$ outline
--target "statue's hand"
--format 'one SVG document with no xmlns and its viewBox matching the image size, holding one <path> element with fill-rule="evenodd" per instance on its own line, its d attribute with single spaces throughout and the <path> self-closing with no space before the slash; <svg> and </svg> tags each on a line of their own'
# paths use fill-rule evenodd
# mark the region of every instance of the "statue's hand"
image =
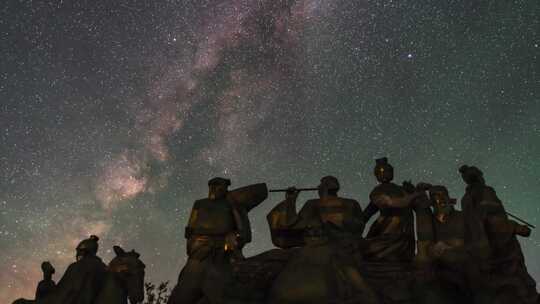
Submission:
<svg viewBox="0 0 540 304">
<path fill-rule="evenodd" d="M 432 186 L 432 184 L 423 182 L 419 182 L 416 186 L 417 191 L 425 191 L 429 190 Z"/>
<path fill-rule="evenodd" d="M 531 229 L 528 227 L 524 225 L 517 225 L 515 228 L 514 232 L 518 235 L 524 237 L 529 237 L 531 234 Z"/>
<path fill-rule="evenodd" d="M 292 187 L 287 188 L 287 190 L 285 194 L 285 199 L 287 200 L 291 200 L 296 201 L 297 198 L 300 192 L 296 187 L 292 186 Z"/>
<path fill-rule="evenodd" d="M 229 232 L 225 237 L 224 247 L 224 251 L 234 251 L 238 248 L 239 244 L 239 240 L 240 236 L 237 232 Z"/>
<path fill-rule="evenodd" d="M 413 182 L 409 180 L 410 181 L 403 181 L 402 184 L 403 189 L 408 193 L 414 193 L 416 190 L 415 186 L 411 183 Z"/>
<path fill-rule="evenodd" d="M 411 194 L 411 204 L 413 208 L 425 209 L 430 207 L 431 206 L 431 202 L 429 198 L 425 192 L 423 191 L 418 191 L 413 194 Z"/>
</svg>

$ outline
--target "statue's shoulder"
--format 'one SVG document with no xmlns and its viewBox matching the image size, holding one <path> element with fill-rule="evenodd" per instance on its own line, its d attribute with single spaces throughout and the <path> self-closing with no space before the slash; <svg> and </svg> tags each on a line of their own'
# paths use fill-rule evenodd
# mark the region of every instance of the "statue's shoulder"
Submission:
<svg viewBox="0 0 540 304">
<path fill-rule="evenodd" d="M 496 192 L 494 188 L 488 185 L 485 185 L 482 189 L 484 195 L 491 195 L 496 196 Z"/>
<path fill-rule="evenodd" d="M 198 208 L 200 207 L 208 204 L 209 200 L 208 198 L 201 198 L 203 199 L 199 199 L 194 202 L 193 207 L 194 208 Z"/>
<path fill-rule="evenodd" d="M 347 206 L 352 207 L 360 206 L 359 202 L 357 200 L 350 198 L 342 198 L 340 197 L 341 201 L 342 199 L 343 204 Z"/>
<path fill-rule="evenodd" d="M 81 260 L 71 263 L 66 269 L 64 273 L 60 282 L 58 283 L 65 284 L 71 284 L 78 278 L 87 271 L 85 271 L 85 265 L 83 261 L 85 259 L 81 259 Z"/>
<path fill-rule="evenodd" d="M 102 270 L 106 269 L 106 265 L 100 257 L 96 256 L 90 256 L 79 261 L 76 263 L 81 263 L 79 267 L 87 269 L 93 269 Z"/>
<path fill-rule="evenodd" d="M 66 268 L 66 272 L 70 271 L 71 270 L 75 270 L 82 267 L 83 263 L 82 264 L 83 260 L 81 260 L 83 259 L 79 260 L 68 265 L 67 270 Z"/>
<path fill-rule="evenodd" d="M 377 185 L 372 191 L 371 190 L 370 197 L 383 194 L 394 197 L 401 197 L 405 195 L 405 191 L 404 191 L 403 187 L 400 186 L 394 183 L 384 183 Z"/>
</svg>

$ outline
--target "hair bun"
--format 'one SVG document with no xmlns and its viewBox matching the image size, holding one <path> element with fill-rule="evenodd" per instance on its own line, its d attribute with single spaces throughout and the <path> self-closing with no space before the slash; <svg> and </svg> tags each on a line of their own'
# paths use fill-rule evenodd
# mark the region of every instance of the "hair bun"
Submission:
<svg viewBox="0 0 540 304">
<path fill-rule="evenodd" d="M 95 235 L 91 235 L 89 239 L 97 242 L 98 240 L 99 242 L 99 237 Z"/>
</svg>

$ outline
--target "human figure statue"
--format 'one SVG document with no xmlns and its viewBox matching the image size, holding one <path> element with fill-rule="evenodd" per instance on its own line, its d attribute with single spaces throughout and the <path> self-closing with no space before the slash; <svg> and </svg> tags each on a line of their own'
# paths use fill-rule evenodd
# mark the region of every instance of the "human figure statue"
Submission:
<svg viewBox="0 0 540 304">
<path fill-rule="evenodd" d="M 465 245 L 472 247 L 471 252 L 478 268 L 472 270 L 470 281 L 475 282 L 477 286 L 479 302 L 510 303 L 521 303 L 525 304 L 539 303 L 540 299 L 536 287 L 536 281 L 528 274 L 525 264 L 523 253 L 516 235 L 528 237 L 532 231 L 527 227 L 509 219 L 501 201 L 492 187 L 486 185 L 482 171 L 476 167 L 464 165 L 459 168 L 463 181 L 467 184 L 465 193 L 461 201 L 461 206 L 465 220 Z"/>
<path fill-rule="evenodd" d="M 299 192 L 292 186 L 286 193 L 285 200 L 278 204 L 267 216 L 271 231 L 273 243 L 278 247 L 294 251 L 289 262 L 278 276 L 270 293 L 270 303 L 328 303 L 342 299 L 347 299 L 353 303 L 357 303 L 353 299 L 362 299 L 361 303 L 379 303 L 374 292 L 364 279 L 358 269 L 356 255 L 360 254 L 361 238 L 364 226 L 361 207 L 356 200 L 345 198 L 338 196 L 340 186 L 337 178 L 330 176 L 324 176 L 318 187 L 319 199 L 312 199 L 307 201 L 297 214 L 296 209 L 296 203 Z M 352 240 L 348 251 L 343 251 L 340 245 L 346 239 Z M 311 290 L 313 294 L 307 294 Z"/>
<path fill-rule="evenodd" d="M 365 269 L 366 276 L 379 295 L 385 303 L 410 303 L 413 297 L 412 290 L 413 278 L 410 274 L 412 270 L 413 263 L 416 259 L 425 264 L 427 247 L 432 237 L 432 229 L 430 219 L 429 203 L 424 189 L 418 189 L 409 182 L 404 183 L 405 187 L 393 183 L 394 173 L 393 167 L 388 163 L 388 159 L 384 157 L 376 160 L 376 164 L 374 168 L 374 175 L 379 183 L 370 193 L 370 202 L 364 211 L 363 216 L 365 223 L 378 212 L 379 216 L 371 226 L 366 237 L 367 246 L 364 251 Z M 413 210 L 417 212 L 418 244 L 418 255 L 416 255 L 415 222 Z M 395 277 L 401 277 L 396 282 Z"/>
<path fill-rule="evenodd" d="M 58 283 L 56 289 L 64 291 L 59 302 L 63 303 L 84 304 L 93 304 L 98 292 L 101 288 L 106 274 L 106 266 L 101 259 L 97 255 L 99 237 L 92 235 L 87 239 L 81 241 L 76 248 L 76 262 L 69 265 L 64 274 Z"/>
<path fill-rule="evenodd" d="M 434 277 L 430 283 L 423 286 L 423 293 L 428 296 L 424 299 L 423 303 L 436 303 L 440 304 L 447 303 L 473 303 L 472 291 L 468 282 L 467 271 L 470 261 L 470 254 L 465 244 L 465 223 L 463 215 L 461 211 L 455 209 L 456 200 L 451 198 L 446 187 L 439 185 L 429 187 L 429 197 L 434 211 L 433 218 L 434 235 L 433 242 L 428 249 L 428 254 L 431 260 Z"/>
<path fill-rule="evenodd" d="M 278 204 L 267 216 L 275 245 L 281 248 L 287 248 L 305 245 L 306 240 L 305 233 L 315 233 L 315 230 L 321 230 L 322 225 L 329 222 L 339 227 L 345 228 L 350 232 L 356 235 L 361 234 L 364 228 L 364 223 L 362 219 L 362 209 L 358 202 L 352 199 L 343 198 L 338 196 L 338 192 L 340 187 L 338 180 L 332 176 L 326 176 L 321 179 L 319 190 L 319 199 L 308 200 L 298 214 L 296 211 L 296 203 L 299 193 L 294 187 L 289 188 L 286 193 L 285 200 Z M 309 226 L 310 231 L 306 231 Z"/>
<path fill-rule="evenodd" d="M 247 213 L 265 200 L 268 194 L 266 184 L 256 184 L 237 189 L 229 192 L 230 180 L 216 176 L 208 182 L 209 190 L 208 198 L 197 200 L 193 206 L 188 224 L 185 230 L 185 236 L 187 240 L 187 249 L 188 261 L 180 273 L 177 284 L 174 288 L 168 301 L 169 304 L 175 304 L 196 303 L 204 298 L 213 303 L 219 303 L 223 296 L 227 281 L 231 279 L 232 269 L 231 265 L 234 261 L 243 260 L 242 247 L 251 241 L 251 230 Z"/>
<path fill-rule="evenodd" d="M 46 261 L 41 264 L 41 268 L 43 273 L 43 279 L 39 282 L 36 290 L 35 299 L 40 301 L 53 291 L 56 286 L 55 282 L 52 278 L 52 276 L 55 272 L 55 270 L 51 263 Z"/>
</svg>

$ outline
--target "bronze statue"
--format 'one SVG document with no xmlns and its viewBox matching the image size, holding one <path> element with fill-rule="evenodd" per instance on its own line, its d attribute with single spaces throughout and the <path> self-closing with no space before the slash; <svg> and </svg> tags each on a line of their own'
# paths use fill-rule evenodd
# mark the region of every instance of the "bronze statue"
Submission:
<svg viewBox="0 0 540 304">
<path fill-rule="evenodd" d="M 376 165 L 374 169 L 374 174 L 379 184 L 371 192 L 369 197 L 370 201 L 363 214 L 364 221 L 367 222 L 375 213 L 379 212 L 380 214 L 376 221 L 371 225 L 367 235 L 367 240 L 372 240 L 373 246 L 371 246 L 365 256 L 367 260 L 388 261 L 412 261 L 415 253 L 414 218 L 413 211 L 411 207 L 411 198 L 404 188 L 392 182 L 394 174 L 393 168 L 388 162 L 387 158 L 381 158 L 376 160 Z"/>
<path fill-rule="evenodd" d="M 252 239 L 248 213 L 266 199 L 269 192 L 265 184 L 255 184 L 229 191 L 230 180 L 218 177 L 209 180 L 208 198 L 195 201 L 185 231 L 188 259 L 168 300 L 168 304 L 189 303 L 228 304 L 251 303 L 284 304 L 344 304 L 351 303 L 394 304 L 401 303 L 540 304 L 535 281 L 527 272 L 521 248 L 516 236 L 528 237 L 532 231 L 528 227 L 509 219 L 508 214 L 493 188 L 486 185 L 481 171 L 477 167 L 462 166 L 459 170 L 468 187 L 461 201 L 462 212 L 454 208 L 456 201 L 450 197 L 446 187 L 421 183 L 414 186 L 410 181 L 399 185 L 392 182 L 394 170 L 385 157 L 376 160 L 374 174 L 379 183 L 370 193 L 370 202 L 364 213 L 357 200 L 339 197 L 340 183 L 334 176 L 324 176 L 317 188 L 287 188 L 284 199 L 267 216 L 273 244 L 279 247 L 245 259 L 241 249 Z M 56 286 L 52 278 L 55 271 L 49 262 L 42 263 L 43 279 L 38 285 L 35 300 L 18 299 L 14 304 L 116 304 L 139 303 L 144 299 L 144 265 L 135 251 L 127 252 L 117 246 L 113 247 L 116 256 L 107 267 L 97 255 L 99 238 L 93 235 L 79 243 L 76 249 L 76 261 L 70 265 Z M 320 198 L 308 200 L 297 213 L 296 204 L 300 191 L 317 190 Z M 378 217 L 371 226 L 366 237 L 362 237 L 365 224 L 377 212 Z"/>
<path fill-rule="evenodd" d="M 451 198 L 446 187 L 438 185 L 429 187 L 429 198 L 434 210 L 433 221 L 434 234 L 433 241 L 428 250 L 428 254 L 432 264 L 432 269 L 435 275 L 428 284 L 423 284 L 421 292 L 426 296 L 422 303 L 473 303 L 474 298 L 468 281 L 467 270 L 470 266 L 470 254 L 465 245 L 465 223 L 463 215 L 461 211 L 455 209 L 456 200 Z"/>
<path fill-rule="evenodd" d="M 46 295 L 35 300 L 18 299 L 12 304 L 126 304 L 128 298 L 131 303 L 141 303 L 144 299 L 144 270 L 145 266 L 139 258 L 139 254 L 134 251 L 126 252 L 119 246 L 114 246 L 115 257 L 106 268 L 95 254 L 97 250 L 97 237 L 93 236 L 83 241 L 78 247 L 78 261 L 70 265 L 56 288 Z"/>
<path fill-rule="evenodd" d="M 364 228 L 364 223 L 362 219 L 362 210 L 357 201 L 350 199 L 342 198 L 337 195 L 339 188 L 339 182 L 334 176 L 326 176 L 321 179 L 321 184 L 318 189 L 320 198 L 316 199 L 308 200 L 298 214 L 296 211 L 296 202 L 299 192 L 296 188 L 292 187 L 286 193 L 285 200 L 277 205 L 267 216 L 272 234 L 272 240 L 275 245 L 281 248 L 287 248 L 305 245 L 306 240 L 305 233 L 314 233 L 315 230 L 320 230 L 322 224 L 329 222 L 339 227 L 346 228 L 349 232 L 360 236 Z"/>
<path fill-rule="evenodd" d="M 141 255 L 133 250 L 126 252 L 119 246 L 112 246 L 116 255 L 108 265 L 106 274 L 100 291 L 97 295 L 94 304 L 109 303 L 114 304 L 127 303 L 127 298 L 132 303 L 140 303 L 144 300 L 145 268 L 145 264 L 139 259 Z"/>
<path fill-rule="evenodd" d="M 41 264 L 41 268 L 43 273 L 43 279 L 39 282 L 36 290 L 35 299 L 38 300 L 42 299 L 52 292 L 55 289 L 56 285 L 55 281 L 52 278 L 52 276 L 55 272 L 55 270 L 51 263 L 46 261 Z"/>
<path fill-rule="evenodd" d="M 106 266 L 97 255 L 99 238 L 92 234 L 89 238 L 80 242 L 76 249 L 76 262 L 69 265 L 64 274 L 58 283 L 57 289 L 64 291 L 61 301 L 66 303 L 89 304 L 94 302 L 96 295 L 96 291 L 101 289 L 106 270 Z"/>
<path fill-rule="evenodd" d="M 411 292 L 413 283 L 412 268 L 415 257 L 415 224 L 413 210 L 417 212 L 418 226 L 418 249 L 419 255 L 418 260 L 425 260 L 427 245 L 432 237 L 432 229 L 429 222 L 429 203 L 423 189 L 417 189 L 409 183 L 404 183 L 406 187 L 400 186 L 392 182 L 394 175 L 393 168 L 386 157 L 375 160 L 374 174 L 379 184 L 370 192 L 370 202 L 363 215 L 364 221 L 367 222 L 375 213 L 379 212 L 379 216 L 371 226 L 366 237 L 367 245 L 363 253 L 365 261 L 364 266 L 365 274 L 371 284 L 385 303 L 411 303 L 413 295 Z"/>
<path fill-rule="evenodd" d="M 321 179 L 321 183 L 318 188 L 320 198 L 307 201 L 298 214 L 295 206 L 299 191 L 292 187 L 286 194 L 285 200 L 277 205 L 267 216 L 272 234 L 272 241 L 277 246 L 291 251 L 290 259 L 273 283 L 268 296 L 268 303 L 379 303 L 374 293 L 362 276 L 357 266 L 358 258 L 360 254 L 362 232 L 364 227 L 361 207 L 357 201 L 337 196 L 340 186 L 338 180 L 332 176 L 326 176 Z"/>
<path fill-rule="evenodd" d="M 197 200 L 194 204 L 188 224 L 185 230 L 185 236 L 187 240 L 187 247 L 188 261 L 180 273 L 177 284 L 174 288 L 169 299 L 168 304 L 185 303 L 196 303 L 204 299 L 214 303 L 219 303 L 224 294 L 224 288 L 231 279 L 232 275 L 232 269 L 231 265 L 234 261 L 243 260 L 242 247 L 251 241 L 251 230 L 247 213 L 266 199 L 268 192 L 266 184 L 256 184 L 234 190 L 229 192 L 230 180 L 223 178 L 217 177 L 208 181 L 209 191 L 208 198 Z"/>
<path fill-rule="evenodd" d="M 476 167 L 465 165 L 459 168 L 462 178 L 467 185 L 465 193 L 461 201 L 461 206 L 465 220 L 466 237 L 465 241 L 466 245 L 471 247 L 471 252 L 478 266 L 472 274 L 471 281 L 479 283 L 476 287 L 483 294 L 483 298 L 490 298 L 497 303 L 538 303 L 540 299 L 536 289 L 536 281 L 529 275 L 525 266 L 524 257 L 516 235 L 528 237 L 531 231 L 528 227 L 509 220 L 503 204 L 492 187 L 486 185 L 482 171 Z"/>
</svg>

